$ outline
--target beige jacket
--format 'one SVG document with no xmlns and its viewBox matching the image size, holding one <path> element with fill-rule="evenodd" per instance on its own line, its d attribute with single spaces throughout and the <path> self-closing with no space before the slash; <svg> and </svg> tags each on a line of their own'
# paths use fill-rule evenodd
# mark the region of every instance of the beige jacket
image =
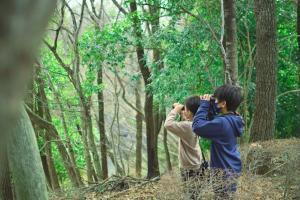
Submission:
<svg viewBox="0 0 300 200">
<path fill-rule="evenodd" d="M 200 167 L 202 158 L 201 153 L 198 142 L 199 137 L 192 131 L 192 122 L 190 121 L 179 121 L 181 122 L 176 121 L 176 118 L 178 113 L 174 110 L 172 110 L 168 115 L 165 121 L 164 125 L 166 129 L 174 134 L 179 137 L 179 154 L 180 168 L 183 169 L 197 169 Z"/>
</svg>

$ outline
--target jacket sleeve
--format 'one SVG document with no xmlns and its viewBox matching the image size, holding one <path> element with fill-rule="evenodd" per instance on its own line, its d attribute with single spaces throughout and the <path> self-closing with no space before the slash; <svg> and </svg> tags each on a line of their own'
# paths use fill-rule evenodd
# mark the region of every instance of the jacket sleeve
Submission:
<svg viewBox="0 0 300 200">
<path fill-rule="evenodd" d="M 164 125 L 164 127 L 169 131 L 180 138 L 180 139 L 187 140 L 188 140 L 190 136 L 192 131 L 191 124 L 190 122 L 182 121 L 178 122 L 177 120 L 176 122 L 176 117 L 178 113 L 174 110 L 172 110 L 167 116 Z"/>
<path fill-rule="evenodd" d="M 220 137 L 222 135 L 223 123 L 222 119 L 219 117 L 217 117 L 212 120 L 207 120 L 207 116 L 209 108 L 209 101 L 206 101 L 202 100 L 197 112 L 195 116 L 194 117 L 192 126 L 193 132 L 200 136 L 204 138 L 213 139 L 211 140 L 216 139 Z"/>
</svg>

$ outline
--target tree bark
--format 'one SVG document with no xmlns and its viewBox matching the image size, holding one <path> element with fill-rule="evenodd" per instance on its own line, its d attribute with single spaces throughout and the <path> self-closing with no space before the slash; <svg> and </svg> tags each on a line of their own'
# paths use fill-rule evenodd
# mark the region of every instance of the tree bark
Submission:
<svg viewBox="0 0 300 200">
<path fill-rule="evenodd" d="M 52 148 L 51 139 L 49 135 L 47 134 L 45 134 L 45 139 L 46 144 L 45 148 L 46 156 L 49 172 L 51 182 L 51 186 L 53 190 L 58 190 L 60 189 L 60 185 L 59 184 L 57 172 L 55 168 L 53 156 L 52 152 Z"/>
<path fill-rule="evenodd" d="M 143 140 L 142 142 L 143 120 L 143 116 L 140 112 L 136 112 L 136 175 L 137 177 L 141 177 L 142 167 L 142 146 Z M 135 93 L 136 107 L 138 110 L 142 110 L 141 96 L 140 95 L 139 91 L 141 86 L 141 82 L 140 77 L 136 82 Z"/>
<path fill-rule="evenodd" d="M 76 127 L 78 132 L 82 139 L 84 147 L 84 154 L 86 165 L 87 171 L 87 175 L 88 183 L 91 184 L 93 183 L 93 180 L 94 168 L 92 164 L 92 161 L 91 156 L 89 151 L 89 147 L 87 139 L 87 137 L 83 132 L 79 124 L 76 124 Z"/>
<path fill-rule="evenodd" d="M 225 65 L 226 69 L 225 70 L 225 83 L 229 84 L 236 85 L 238 80 L 238 67 L 237 46 L 237 34 L 236 21 L 236 17 L 235 0 L 223 0 L 224 4 L 224 23 L 225 37 L 224 37 L 226 53 L 226 58 L 228 61 Z"/>
<path fill-rule="evenodd" d="M 160 108 L 161 106 L 159 102 L 155 102 L 153 106 L 154 129 L 155 133 L 155 139 L 154 137 L 155 142 L 154 147 L 155 147 L 155 151 L 156 157 L 154 158 L 158 160 L 154 162 L 159 163 L 158 158 L 158 149 L 157 151 L 158 143 L 158 136 L 160 132 L 162 125 L 163 119 L 165 114 L 160 111 L 165 110 L 164 108 Z M 158 32 L 160 24 L 160 1 L 156 0 L 155 0 L 152 5 L 149 6 L 149 10 L 151 15 L 151 28 L 152 32 L 151 33 L 153 37 Z M 160 73 L 160 70 L 164 68 L 164 64 L 161 58 L 160 45 L 161 44 L 156 44 L 154 48 L 153 49 L 153 61 L 154 65 L 152 71 L 153 75 L 154 74 Z M 159 165 L 157 167 L 159 170 Z"/>
<path fill-rule="evenodd" d="M 0 148 L 0 158 L 1 162 L 0 169 L 0 200 L 4 200 L 9 199 L 13 200 L 14 199 L 13 194 L 11 179 L 11 175 L 9 169 L 8 161 L 7 157 L 7 153 L 5 149 L 7 147 L 4 145 L 3 144 Z"/>
<path fill-rule="evenodd" d="M 92 152 L 93 159 L 96 172 L 96 177 L 95 181 L 99 181 L 101 178 L 101 169 L 100 160 L 97 148 L 95 142 L 93 130 L 92 120 L 91 116 L 90 105 L 86 105 L 89 103 L 83 103 L 82 101 L 83 111 L 83 125 L 85 128 L 88 140 L 88 146 L 90 147 L 90 151 Z"/>
<path fill-rule="evenodd" d="M 151 178 L 156 177 L 160 175 L 159 171 L 159 167 L 156 148 L 155 145 L 155 137 L 156 139 L 154 127 L 153 110 L 153 95 L 148 89 L 145 93 L 145 103 L 144 105 L 146 126 L 147 148 L 147 168 L 148 166 L 147 178 Z M 135 35 L 136 41 L 137 39 L 136 50 L 139 67 L 142 74 L 146 89 L 151 83 L 150 79 L 151 73 L 148 67 L 145 58 L 145 54 L 144 49 L 142 43 L 142 32 L 141 23 L 138 17 L 137 12 L 137 5 L 135 0 L 130 2 L 130 11 L 132 15 L 133 27 Z"/>
<path fill-rule="evenodd" d="M 12 174 L 15 190 L 17 200 L 18 199 L 26 200 L 39 199 L 43 200 L 48 198 L 45 178 L 41 160 L 36 140 L 34 131 L 29 118 L 24 108 L 22 107 L 19 120 L 17 122 L 15 129 L 12 131 L 8 148 L 8 157 L 10 170 Z"/>
<path fill-rule="evenodd" d="M 274 137 L 275 127 L 275 122 L 276 96 L 277 82 L 276 78 L 277 68 L 277 42 L 276 25 L 275 4 L 275 0 L 255 0 L 255 17 L 257 25 L 256 26 L 256 55 L 255 59 L 256 73 L 256 82 L 255 105 L 254 119 L 250 137 L 250 141 L 260 141 L 272 139 Z"/>
<path fill-rule="evenodd" d="M 166 159 L 167 170 L 170 171 L 172 171 L 172 166 L 171 162 L 170 155 L 168 147 L 167 137 L 168 133 L 166 129 L 164 128 L 163 142 L 164 146 L 165 153 Z"/>
<path fill-rule="evenodd" d="M 106 141 L 107 141 L 105 129 L 104 107 L 104 101 L 103 94 L 103 90 L 102 90 L 98 92 L 98 107 L 99 111 L 98 112 L 99 118 L 98 127 L 99 125 L 100 139 L 100 150 L 101 154 L 102 174 L 102 179 L 104 179 L 104 180 L 108 178 L 108 173 L 107 154 L 107 146 Z M 98 73 L 98 77 L 97 81 L 98 85 L 99 86 L 103 84 L 103 70 L 102 66 L 99 66 Z"/>
</svg>

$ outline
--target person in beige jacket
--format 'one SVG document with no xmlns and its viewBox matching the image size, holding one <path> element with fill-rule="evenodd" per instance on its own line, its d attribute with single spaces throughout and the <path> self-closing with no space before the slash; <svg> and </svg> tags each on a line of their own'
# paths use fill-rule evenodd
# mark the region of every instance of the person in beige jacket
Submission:
<svg viewBox="0 0 300 200">
<path fill-rule="evenodd" d="M 164 125 L 166 129 L 175 135 L 179 138 L 179 161 L 181 173 L 183 181 L 186 181 L 195 177 L 199 176 L 201 172 L 201 166 L 202 160 L 201 151 L 199 147 L 199 138 L 192 130 L 192 124 L 193 118 L 198 109 L 200 105 L 200 100 L 199 96 L 192 96 L 187 98 L 184 105 L 179 104 L 177 103 L 173 104 L 173 108 L 167 116 Z M 178 115 L 181 115 L 185 120 L 178 121 L 176 120 Z"/>
</svg>

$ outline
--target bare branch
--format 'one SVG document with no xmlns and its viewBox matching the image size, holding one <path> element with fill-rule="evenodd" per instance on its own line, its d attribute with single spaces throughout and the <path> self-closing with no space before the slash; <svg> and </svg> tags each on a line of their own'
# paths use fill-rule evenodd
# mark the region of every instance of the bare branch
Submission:
<svg viewBox="0 0 300 200">
<path fill-rule="evenodd" d="M 300 89 L 295 89 L 297 90 L 292 90 L 284 92 L 280 94 L 276 97 L 278 99 L 283 96 L 290 93 L 300 93 Z"/>
<path fill-rule="evenodd" d="M 126 98 L 126 90 L 122 82 L 122 80 L 119 75 L 117 71 L 115 71 L 116 76 L 119 83 L 122 89 L 122 98 L 127 105 L 131 108 L 137 112 L 142 116 L 143 120 L 144 120 L 145 117 L 144 116 L 143 112 L 139 110 L 129 102 Z"/>
<path fill-rule="evenodd" d="M 118 0 L 112 0 L 112 1 L 119 10 L 125 15 L 129 14 L 128 13 L 117 1 Z"/>
<path fill-rule="evenodd" d="M 53 48 L 56 49 L 57 49 L 57 43 L 60 31 L 62 28 L 62 26 L 64 22 L 64 12 L 65 4 L 63 3 L 60 10 L 61 16 L 60 23 L 59 21 L 58 27 L 55 31 L 55 35 L 54 44 Z"/>
<path fill-rule="evenodd" d="M 43 40 L 44 43 L 53 54 L 54 55 L 56 59 L 59 63 L 66 71 L 68 74 L 70 79 L 73 75 L 73 72 L 71 68 L 65 63 L 64 62 L 60 56 L 58 54 L 57 50 L 52 46 L 45 40 Z"/>
<path fill-rule="evenodd" d="M 69 11 L 70 12 L 73 24 L 74 31 L 78 30 L 77 29 L 77 23 L 75 15 L 73 11 L 69 5 L 66 0 L 64 0 L 64 2 Z"/>
</svg>

